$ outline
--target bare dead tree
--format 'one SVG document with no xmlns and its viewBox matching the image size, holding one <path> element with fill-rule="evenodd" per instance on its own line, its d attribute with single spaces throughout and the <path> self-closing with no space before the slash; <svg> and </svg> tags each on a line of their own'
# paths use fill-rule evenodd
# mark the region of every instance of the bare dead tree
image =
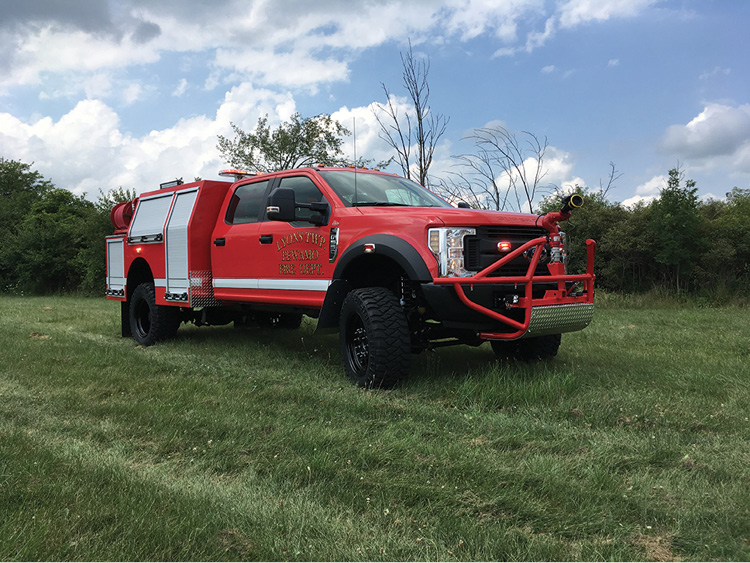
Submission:
<svg viewBox="0 0 750 563">
<path fill-rule="evenodd" d="M 477 129 L 470 135 L 463 139 L 474 141 L 475 152 L 454 157 L 457 162 L 449 177 L 441 181 L 436 188 L 449 200 L 462 200 L 476 207 L 498 210 L 523 211 L 533 212 L 533 200 L 543 187 L 542 182 L 548 171 L 544 168 L 544 159 L 548 144 L 547 138 L 540 139 L 532 133 L 524 131 L 522 140 L 514 133 L 500 125 Z"/>
<path fill-rule="evenodd" d="M 609 164 L 610 170 L 607 180 L 606 187 L 603 183 L 601 179 L 599 183 L 601 198 L 605 198 L 610 189 L 614 187 L 615 183 L 623 174 L 616 169 L 615 163 L 611 161 Z"/>
<path fill-rule="evenodd" d="M 407 53 L 401 53 L 403 85 L 409 96 L 410 108 L 400 116 L 393 93 L 385 85 L 381 83 L 386 99 L 386 104 L 378 104 L 378 109 L 374 113 L 380 127 L 380 137 L 395 150 L 397 159 L 405 177 L 413 179 L 423 185 L 428 185 L 428 172 L 433 161 L 434 151 L 448 124 L 449 118 L 443 115 L 432 112 L 429 102 L 430 90 L 428 79 L 430 64 L 429 58 L 416 60 L 410 43 Z"/>
</svg>

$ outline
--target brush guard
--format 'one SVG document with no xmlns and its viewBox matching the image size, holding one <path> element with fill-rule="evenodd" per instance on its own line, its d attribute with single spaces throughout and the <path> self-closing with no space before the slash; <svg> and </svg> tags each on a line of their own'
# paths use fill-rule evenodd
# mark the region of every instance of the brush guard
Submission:
<svg viewBox="0 0 750 563">
<path fill-rule="evenodd" d="M 587 266 L 585 274 L 555 274 L 540 276 L 534 275 L 548 237 L 539 237 L 529 241 L 471 277 L 451 278 L 440 278 L 432 281 L 436 285 L 452 285 L 462 303 L 473 310 L 515 329 L 515 332 L 504 333 L 492 332 L 482 332 L 478 335 L 485 340 L 515 340 L 520 338 L 575 331 L 585 328 L 592 320 L 594 307 L 594 260 L 597 246 L 595 241 L 591 239 L 586 240 Z M 513 310 L 524 309 L 524 322 L 519 322 L 498 311 L 483 306 L 471 300 L 466 294 L 464 286 L 472 287 L 478 284 L 515 284 L 523 287 L 523 295 L 519 295 L 518 304 L 508 305 Z M 487 277 L 533 247 L 535 248 L 525 276 Z M 533 287 L 535 283 L 548 283 L 557 282 L 558 286 L 557 290 L 547 291 L 542 298 L 533 299 Z M 559 271 L 564 268 L 563 263 L 554 263 Z M 582 283 L 584 288 L 579 292 L 573 291 Z M 567 282 L 572 282 L 573 286 L 568 289 Z"/>
</svg>

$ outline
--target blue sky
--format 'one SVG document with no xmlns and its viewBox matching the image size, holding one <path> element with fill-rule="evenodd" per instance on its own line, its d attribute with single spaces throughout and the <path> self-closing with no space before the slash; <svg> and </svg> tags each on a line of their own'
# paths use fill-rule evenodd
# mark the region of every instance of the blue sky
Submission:
<svg viewBox="0 0 750 563">
<path fill-rule="evenodd" d="M 455 0 L 440 2 L 424 0 L 305 0 L 245 1 L 233 0 L 162 2 L 143 0 L 2 0 L 0 12 L 0 156 L 30 163 L 58 186 L 95 198 L 98 192 L 121 186 L 143 192 L 175 176 L 213 178 L 224 165 L 216 148 L 216 135 L 230 133 L 230 121 L 250 130 L 263 114 L 275 125 L 298 110 L 304 117 L 328 112 L 350 129 L 356 121 L 358 154 L 380 160 L 391 154 L 379 136 L 374 112 L 385 99 L 382 83 L 396 96 L 403 96 L 400 55 L 411 42 L 416 57 L 430 59 L 431 108 L 451 119 L 437 149 L 432 174 L 435 180 L 455 169 L 453 156 L 473 150 L 464 138 L 476 128 L 498 123 L 515 132 L 528 131 L 548 140 L 544 184 L 563 188 L 577 183 L 595 188 L 607 177 L 611 161 L 622 175 L 608 195 L 611 200 L 628 203 L 657 196 L 669 169 L 680 164 L 686 177 L 695 179 L 701 196 L 720 198 L 734 186 L 750 188 L 750 2 L 743 0 Z M 405 112 L 404 99 L 396 98 L 397 105 Z"/>
</svg>

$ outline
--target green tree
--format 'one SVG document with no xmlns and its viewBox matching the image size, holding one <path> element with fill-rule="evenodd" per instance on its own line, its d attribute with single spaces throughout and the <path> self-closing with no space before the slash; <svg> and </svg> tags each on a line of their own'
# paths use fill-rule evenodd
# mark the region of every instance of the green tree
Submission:
<svg viewBox="0 0 750 563">
<path fill-rule="evenodd" d="M 658 234 L 651 227 L 652 206 L 640 202 L 629 208 L 617 206 L 617 220 L 613 222 L 599 240 L 600 250 L 598 257 L 601 274 L 600 282 L 602 286 L 610 290 L 630 292 L 646 291 L 651 288 L 657 279 L 656 265 L 654 257 Z"/>
<path fill-rule="evenodd" d="M 324 114 L 304 119 L 296 112 L 289 120 L 272 130 L 268 124 L 268 116 L 260 118 L 253 132 L 245 132 L 232 122 L 231 126 L 236 136 L 231 139 L 219 135 L 217 147 L 223 157 L 232 167 L 246 169 L 252 171 L 266 172 L 322 164 L 332 166 L 345 165 L 342 149 L 343 136 L 348 135 L 349 131 L 329 115 Z"/>
<path fill-rule="evenodd" d="M 88 265 L 85 251 L 93 245 L 104 245 L 97 227 L 97 213 L 93 203 L 64 189 L 55 188 L 45 193 L 32 207 L 20 225 L 15 250 L 17 283 L 19 289 L 33 293 L 46 293 L 79 290 Z"/>
<path fill-rule="evenodd" d="M 687 179 L 682 187 L 683 176 L 678 168 L 674 168 L 669 171 L 667 186 L 661 190 L 659 198 L 652 203 L 652 214 L 650 224 L 652 231 L 657 234 L 658 243 L 654 255 L 655 261 L 663 266 L 664 280 L 669 286 L 673 283 L 678 294 L 685 284 L 684 279 L 689 276 L 700 252 L 699 221 L 697 190 L 695 181 Z"/>
<path fill-rule="evenodd" d="M 15 286 L 17 279 L 16 270 L 17 260 L 16 248 L 18 235 L 22 223 L 32 206 L 54 187 L 51 182 L 43 178 L 41 174 L 31 169 L 31 165 L 0 157 L 0 291 L 8 290 Z"/>
<path fill-rule="evenodd" d="M 737 293 L 746 293 L 750 278 L 750 190 L 735 188 L 726 195 L 726 201 L 711 200 L 700 205 L 699 210 L 702 221 L 701 227 L 703 244 L 703 249 L 695 269 L 696 279 L 699 288 L 710 296 L 725 298 Z"/>
</svg>

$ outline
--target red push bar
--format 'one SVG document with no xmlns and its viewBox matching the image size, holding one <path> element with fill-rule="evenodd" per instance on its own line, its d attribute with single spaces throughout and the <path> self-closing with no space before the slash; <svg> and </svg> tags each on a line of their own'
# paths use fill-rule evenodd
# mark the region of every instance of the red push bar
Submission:
<svg viewBox="0 0 750 563">
<path fill-rule="evenodd" d="M 547 239 L 546 237 L 540 237 L 529 241 L 473 276 L 458 278 L 442 278 L 434 280 L 433 283 L 443 285 L 453 285 L 460 300 L 467 306 L 476 311 L 502 323 L 516 329 L 516 333 L 483 333 L 479 335 L 484 338 L 510 340 L 522 337 L 529 328 L 532 306 L 561 305 L 583 303 L 594 303 L 594 261 L 597 243 L 591 239 L 587 239 L 587 265 L 586 274 L 536 276 L 534 275 Z M 524 295 L 513 308 L 525 308 L 524 321 L 521 323 L 502 314 L 471 301 L 466 295 L 462 286 L 480 284 L 499 284 L 502 283 L 524 284 Z M 560 286 L 569 281 L 582 281 L 584 285 L 583 295 L 577 297 L 566 295 L 549 298 L 533 299 L 532 295 L 533 283 L 561 282 Z M 523 253 L 531 247 L 536 247 L 525 276 L 486 277 Z"/>
</svg>

